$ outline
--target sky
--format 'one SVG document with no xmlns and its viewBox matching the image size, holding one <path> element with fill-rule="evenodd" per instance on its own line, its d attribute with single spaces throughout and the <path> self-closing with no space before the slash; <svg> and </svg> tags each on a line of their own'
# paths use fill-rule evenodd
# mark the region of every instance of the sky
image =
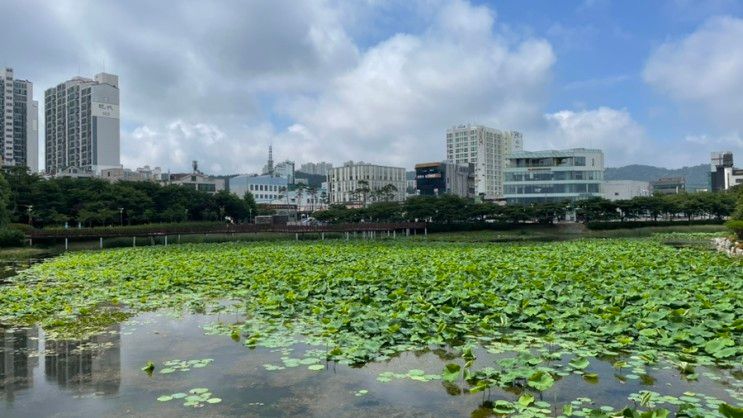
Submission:
<svg viewBox="0 0 743 418">
<path fill-rule="evenodd" d="M 16 77 L 33 81 L 36 99 L 43 103 L 44 90 L 68 79 L 106 71 L 120 76 L 122 162 L 128 169 L 150 164 L 173 172 L 188 170 L 192 160 L 198 160 L 202 171 L 215 174 L 248 173 L 261 170 L 271 143 L 275 161 L 313 162 L 359 160 L 411 169 L 415 163 L 445 159 L 445 129 L 465 122 L 523 132 L 525 150 L 580 147 L 602 148 L 608 166 L 648 164 L 673 168 L 709 162 L 710 151 L 731 150 L 743 166 L 743 0 L 592 0 L 570 1 L 535 0 L 483 1 L 447 0 L 298 0 L 188 1 L 166 2 L 146 0 L 0 0 L 0 65 L 14 68 Z"/>
</svg>

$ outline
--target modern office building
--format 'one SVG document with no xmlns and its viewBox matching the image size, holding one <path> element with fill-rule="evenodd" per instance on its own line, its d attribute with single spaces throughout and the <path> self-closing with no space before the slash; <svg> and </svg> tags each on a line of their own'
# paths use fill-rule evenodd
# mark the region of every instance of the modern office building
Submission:
<svg viewBox="0 0 743 418">
<path fill-rule="evenodd" d="M 474 164 L 459 164 L 448 162 L 434 162 L 430 163 L 415 164 L 415 187 L 418 195 L 431 196 L 437 196 L 443 194 L 450 194 L 462 197 L 474 197 Z"/>
<path fill-rule="evenodd" d="M 15 79 L 13 68 L 4 68 L 0 75 L 0 129 L 2 140 L 2 166 L 27 166 L 32 173 L 38 171 L 38 102 L 33 100 L 33 85 L 30 81 Z"/>
<path fill-rule="evenodd" d="M 295 165 L 293 161 L 286 160 L 275 165 L 273 171 L 274 176 L 282 177 L 287 179 L 288 184 L 294 184 L 295 180 Z"/>
<path fill-rule="evenodd" d="M 364 204 L 379 201 L 404 201 L 406 184 L 405 169 L 401 167 L 394 167 L 377 165 L 361 162 L 348 161 L 341 167 L 332 168 L 328 174 L 328 190 L 330 203 Z"/>
<path fill-rule="evenodd" d="M 309 174 L 326 176 L 329 170 L 333 168 L 332 163 L 326 162 L 321 162 L 315 163 L 309 162 L 311 163 L 305 163 L 301 165 L 298 171 Z"/>
<path fill-rule="evenodd" d="M 603 181 L 604 165 L 604 158 L 602 150 L 578 148 L 576 149 L 536 151 L 537 152 L 523 151 L 512 153 L 508 158 L 508 167 L 505 171 L 504 196 L 508 204 L 523 204 L 547 202 L 573 201 L 593 197 L 602 197 L 601 189 Z"/>
<path fill-rule="evenodd" d="M 723 191 L 737 185 L 743 184 L 743 169 L 738 169 L 734 167 L 733 157 L 733 153 L 729 151 L 717 152 L 712 153 L 711 158 L 710 187 L 710 191 Z"/>
<path fill-rule="evenodd" d="M 242 198 L 248 190 L 252 194 L 257 204 L 270 204 L 277 200 L 282 199 L 286 202 L 288 183 L 286 178 L 269 175 L 239 175 L 229 179 L 229 188 L 230 192 Z"/>
<path fill-rule="evenodd" d="M 670 194 L 679 194 L 685 192 L 686 188 L 686 181 L 684 177 L 667 177 L 665 178 L 661 178 L 655 181 L 651 182 L 651 189 L 653 194 L 665 195 Z"/>
<path fill-rule="evenodd" d="M 119 79 L 116 75 L 104 73 L 96 74 L 93 80 L 87 78 L 77 77 L 45 90 L 45 172 L 50 175 L 55 175 L 71 167 L 91 172 L 98 175 L 102 169 L 120 167 Z"/>
<path fill-rule="evenodd" d="M 613 180 L 609 181 L 604 181 L 602 188 L 604 198 L 610 200 L 628 200 L 635 197 L 648 196 L 650 195 L 650 183 L 645 181 L 625 180 Z"/>
<path fill-rule="evenodd" d="M 475 193 L 487 199 L 499 199 L 503 197 L 503 190 L 504 173 L 507 161 L 507 156 L 512 153 L 523 149 L 523 139 L 522 134 L 516 131 L 503 131 L 479 125 L 471 125 L 467 124 L 449 128 L 446 133 L 447 154 L 447 161 L 462 164 L 474 164 Z"/>
</svg>

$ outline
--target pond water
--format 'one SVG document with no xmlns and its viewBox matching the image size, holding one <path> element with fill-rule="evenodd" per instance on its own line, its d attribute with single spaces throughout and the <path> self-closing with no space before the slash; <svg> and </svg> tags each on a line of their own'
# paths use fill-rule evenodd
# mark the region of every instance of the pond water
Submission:
<svg viewBox="0 0 743 418">
<path fill-rule="evenodd" d="M 215 323 L 229 323 L 239 319 L 232 315 L 175 315 L 162 312 L 143 314 L 109 328 L 105 332 L 82 341 L 47 341 L 43 328 L 0 328 L 0 417 L 120 417 L 143 416 L 175 417 L 188 416 L 213 417 L 304 416 L 335 417 L 381 416 L 398 417 L 448 416 L 481 417 L 493 415 L 493 402 L 502 399 L 515 401 L 519 395 L 497 389 L 473 394 L 462 391 L 463 383 L 450 384 L 428 375 L 439 375 L 446 363 L 457 362 L 459 356 L 442 349 L 404 354 L 357 368 L 320 361 L 317 365 L 296 364 L 280 369 L 284 357 L 303 358 L 311 347 L 299 343 L 288 347 L 248 349 L 242 340 L 225 335 L 211 335 Z M 634 404 L 628 397 L 645 389 L 669 396 L 691 398 L 716 410 L 716 400 L 737 404 L 743 394 L 739 370 L 716 370 L 697 367 L 698 381 L 686 381 L 675 368 L 661 364 L 641 376 L 633 376 L 631 368 L 618 370 L 611 365 L 616 359 L 592 359 L 585 373 L 597 373 L 597 379 L 573 374 L 567 375 L 542 394 L 532 392 L 537 399 L 547 401 L 552 415 L 559 415 L 563 404 L 585 397 L 583 406 L 598 408 L 602 406 L 622 407 Z M 183 406 L 191 390 L 201 388 L 220 402 L 210 404 L 203 399 L 195 406 Z M 474 368 L 487 367 L 504 354 L 492 354 L 480 348 Z M 172 360 L 200 360 L 186 371 L 162 364 Z M 150 360 L 156 365 L 150 376 L 142 368 Z M 177 399 L 158 401 L 158 397 L 178 394 Z M 163 368 L 175 371 L 162 374 Z M 416 375 L 424 376 L 416 380 L 409 378 Z M 378 379 L 398 372 L 388 379 Z"/>
</svg>

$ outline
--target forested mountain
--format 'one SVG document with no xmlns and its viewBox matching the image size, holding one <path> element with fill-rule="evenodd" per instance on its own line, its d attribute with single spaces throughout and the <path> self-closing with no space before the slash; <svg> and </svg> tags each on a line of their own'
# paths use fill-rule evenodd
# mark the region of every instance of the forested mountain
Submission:
<svg viewBox="0 0 743 418">
<path fill-rule="evenodd" d="M 646 165 L 639 165 L 635 164 L 621 167 L 614 167 L 606 168 L 604 176 L 605 180 L 626 180 L 653 181 L 663 177 L 685 177 L 688 190 L 708 187 L 709 177 L 709 164 L 704 164 L 676 169 L 670 169 Z"/>
</svg>

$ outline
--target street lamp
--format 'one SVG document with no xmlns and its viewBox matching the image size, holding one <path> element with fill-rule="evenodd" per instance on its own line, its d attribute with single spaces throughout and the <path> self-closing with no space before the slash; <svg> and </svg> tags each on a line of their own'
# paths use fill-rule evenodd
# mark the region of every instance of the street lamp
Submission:
<svg viewBox="0 0 743 418">
<path fill-rule="evenodd" d="M 32 213 L 33 205 L 28 205 L 27 210 L 28 217 L 28 221 L 29 225 L 32 225 Z"/>
<path fill-rule="evenodd" d="M 120 217 L 120 223 L 122 227 L 123 225 L 123 213 L 124 209 L 123 207 L 119 207 Z"/>
</svg>

